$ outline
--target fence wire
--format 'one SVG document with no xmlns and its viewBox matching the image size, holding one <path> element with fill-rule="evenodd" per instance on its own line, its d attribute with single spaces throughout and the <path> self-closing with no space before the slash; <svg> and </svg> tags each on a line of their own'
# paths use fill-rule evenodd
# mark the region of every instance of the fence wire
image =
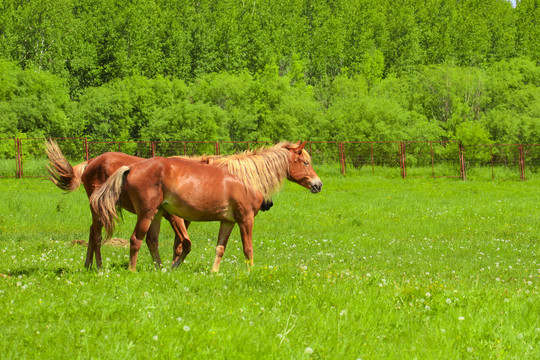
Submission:
<svg viewBox="0 0 540 360">
<path fill-rule="evenodd" d="M 497 144 L 464 146 L 460 143 L 454 141 L 360 142 L 315 141 L 307 143 L 306 149 L 310 154 L 315 165 L 324 165 L 346 174 L 377 174 L 390 177 L 441 177 L 469 179 L 515 180 L 524 180 L 538 173 L 540 165 L 540 144 Z M 199 141 L 134 141 L 112 142 L 92 142 L 84 138 L 55 138 L 57 142 L 68 160 L 73 164 L 98 156 L 104 152 L 117 151 L 145 158 L 160 156 L 228 155 L 274 144 L 270 142 Z M 46 138 L 0 138 L 0 177 L 47 177 L 45 147 Z"/>
</svg>

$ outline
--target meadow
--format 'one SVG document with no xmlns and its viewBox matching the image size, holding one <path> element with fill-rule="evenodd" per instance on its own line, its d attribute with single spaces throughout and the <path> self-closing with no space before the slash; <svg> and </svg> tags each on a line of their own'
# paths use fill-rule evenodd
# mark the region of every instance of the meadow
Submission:
<svg viewBox="0 0 540 360">
<path fill-rule="evenodd" d="M 104 269 L 85 270 L 83 266 L 86 249 L 79 240 L 87 240 L 91 216 L 84 190 L 65 195 L 45 179 L 0 179 L 0 338 L 0 358 L 15 358 L 248 359 L 536 359 L 540 358 L 540 179 L 534 178 L 524 182 L 417 178 L 402 179 L 353 173 L 341 176 L 333 169 L 316 169 L 324 183 L 323 191 L 315 195 L 295 184 L 286 183 L 282 191 L 274 196 L 274 208 L 255 217 L 254 240 L 255 266 L 249 274 L 244 261 L 238 229 L 234 229 L 219 274 L 210 273 L 219 223 L 193 223 L 189 231 L 194 246 L 184 265 L 170 272 L 173 234 L 166 221 L 161 226 L 160 251 L 165 267 L 156 271 L 146 246 L 140 252 L 137 273 L 127 271 L 128 251 L 126 247 L 107 245 L 103 247 Z M 126 211 L 115 237 L 128 240 L 135 218 Z"/>
</svg>

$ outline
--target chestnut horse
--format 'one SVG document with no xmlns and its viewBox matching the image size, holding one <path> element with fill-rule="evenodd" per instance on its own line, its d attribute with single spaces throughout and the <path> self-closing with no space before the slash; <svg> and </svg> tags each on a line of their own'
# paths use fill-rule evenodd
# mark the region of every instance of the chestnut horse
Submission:
<svg viewBox="0 0 540 360">
<path fill-rule="evenodd" d="M 60 189 L 70 192 L 75 191 L 83 183 L 88 197 L 112 175 L 121 166 L 134 164 L 146 159 L 117 152 L 108 152 L 77 165 L 73 166 L 69 163 L 62 153 L 56 142 L 50 141 L 46 144 L 46 152 L 50 163 L 47 167 L 50 174 L 50 180 Z M 182 219 L 164 212 L 164 217 L 170 222 L 175 234 L 173 254 L 173 266 L 178 266 L 190 252 L 191 242 L 186 230 L 187 226 Z M 92 224 L 90 228 L 89 239 L 85 267 L 90 269 L 95 254 L 96 264 L 98 270 L 102 265 L 101 249 L 102 235 L 102 225 L 96 213 L 91 208 L 92 216 Z M 157 235 L 153 231 L 151 236 L 147 237 L 146 241 L 156 266 L 161 266 L 161 260 L 159 256 Z M 132 204 L 125 204 L 125 209 L 134 213 Z"/>
<path fill-rule="evenodd" d="M 98 214 L 109 239 L 113 231 L 117 219 L 116 205 L 133 207 L 137 215 L 137 221 L 133 234 L 130 239 L 130 252 L 129 269 L 135 272 L 138 253 L 145 235 L 153 237 L 159 232 L 160 219 L 165 211 L 191 221 L 221 221 L 212 271 L 218 271 L 230 234 L 236 222 L 239 226 L 243 245 L 243 249 L 249 268 L 253 265 L 252 231 L 254 218 L 260 209 L 264 199 L 270 198 L 271 194 L 278 191 L 285 178 L 310 189 L 313 194 L 322 190 L 322 183 L 312 167 L 310 156 L 304 149 L 306 143 L 298 144 L 284 142 L 271 147 L 215 160 L 210 166 L 178 158 L 154 158 L 121 167 L 99 188 L 90 196 L 90 203 L 94 213 Z"/>
<path fill-rule="evenodd" d="M 137 162 L 145 160 L 144 158 L 133 156 L 118 152 L 108 152 L 77 165 L 73 166 L 67 161 L 56 142 L 51 140 L 45 143 L 49 164 L 47 168 L 50 174 L 50 180 L 60 189 L 69 192 L 76 191 L 83 182 L 88 197 L 90 197 L 94 190 L 100 186 L 120 167 L 126 165 L 131 165 Z M 175 239 L 173 247 L 173 268 L 179 266 L 191 250 L 191 241 L 187 232 L 188 222 L 164 211 L 163 216 L 169 221 L 175 234 Z M 98 269 L 102 267 L 102 259 L 100 250 L 102 238 L 102 226 L 98 216 L 92 210 L 92 224 L 90 228 L 89 240 L 85 265 L 89 269 L 92 265 L 94 254 L 96 261 L 96 265 Z M 156 265 L 161 267 L 161 261 L 159 255 L 157 238 L 147 237 L 146 241 Z M 219 156 L 202 156 L 188 158 L 203 163 L 209 163 Z M 261 210 L 265 211 L 270 209 L 273 204 L 270 198 L 262 204 Z"/>
</svg>

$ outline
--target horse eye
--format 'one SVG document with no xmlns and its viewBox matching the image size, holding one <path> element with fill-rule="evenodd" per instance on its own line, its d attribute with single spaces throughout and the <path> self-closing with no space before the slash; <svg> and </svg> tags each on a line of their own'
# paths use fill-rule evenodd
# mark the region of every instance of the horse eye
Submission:
<svg viewBox="0 0 540 360">
<path fill-rule="evenodd" d="M 304 162 L 305 167 L 306 166 L 309 166 L 309 162 L 305 161 L 307 162 Z"/>
</svg>

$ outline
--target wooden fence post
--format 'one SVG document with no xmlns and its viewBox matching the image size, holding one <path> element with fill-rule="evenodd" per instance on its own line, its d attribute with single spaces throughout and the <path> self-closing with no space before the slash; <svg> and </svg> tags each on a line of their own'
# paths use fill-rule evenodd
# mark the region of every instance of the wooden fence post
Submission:
<svg viewBox="0 0 540 360">
<path fill-rule="evenodd" d="M 434 158 L 433 147 L 432 141 L 429 141 L 430 147 L 431 157 L 432 173 L 432 177 L 435 178 L 434 162 Z"/>
<path fill-rule="evenodd" d="M 374 163 L 374 157 L 373 146 L 373 142 L 370 142 L 371 161 L 372 169 L 372 173 L 375 174 Z"/>
<path fill-rule="evenodd" d="M 85 161 L 88 161 L 89 159 L 89 151 L 87 138 L 85 136 L 84 140 L 85 154 L 84 153 L 85 159 Z"/>
<path fill-rule="evenodd" d="M 493 147 L 494 146 L 490 145 L 490 155 L 491 159 L 492 175 L 492 180 L 494 180 L 494 166 L 493 151 Z"/>
<path fill-rule="evenodd" d="M 523 145 L 520 144 L 518 148 L 519 150 L 519 157 L 520 173 L 520 177 L 522 181 L 524 181 L 526 180 L 525 173 L 525 162 L 523 150 Z"/>
<path fill-rule="evenodd" d="M 460 171 L 462 179 L 464 182 L 466 179 L 466 174 L 465 159 L 464 148 L 461 142 L 459 142 L 459 157 Z"/>
<path fill-rule="evenodd" d="M 346 170 L 345 163 L 344 153 L 343 146 L 343 142 L 340 142 L 339 145 L 340 151 L 340 155 L 341 167 L 342 175 L 345 175 Z"/>
<path fill-rule="evenodd" d="M 21 143 L 19 138 L 17 138 L 16 141 L 17 162 L 17 178 L 19 178 L 19 179 L 23 177 L 22 158 L 21 149 Z"/>
<path fill-rule="evenodd" d="M 402 178 L 406 179 L 406 166 L 405 147 L 404 142 L 400 142 L 400 158 L 401 172 Z"/>
</svg>

